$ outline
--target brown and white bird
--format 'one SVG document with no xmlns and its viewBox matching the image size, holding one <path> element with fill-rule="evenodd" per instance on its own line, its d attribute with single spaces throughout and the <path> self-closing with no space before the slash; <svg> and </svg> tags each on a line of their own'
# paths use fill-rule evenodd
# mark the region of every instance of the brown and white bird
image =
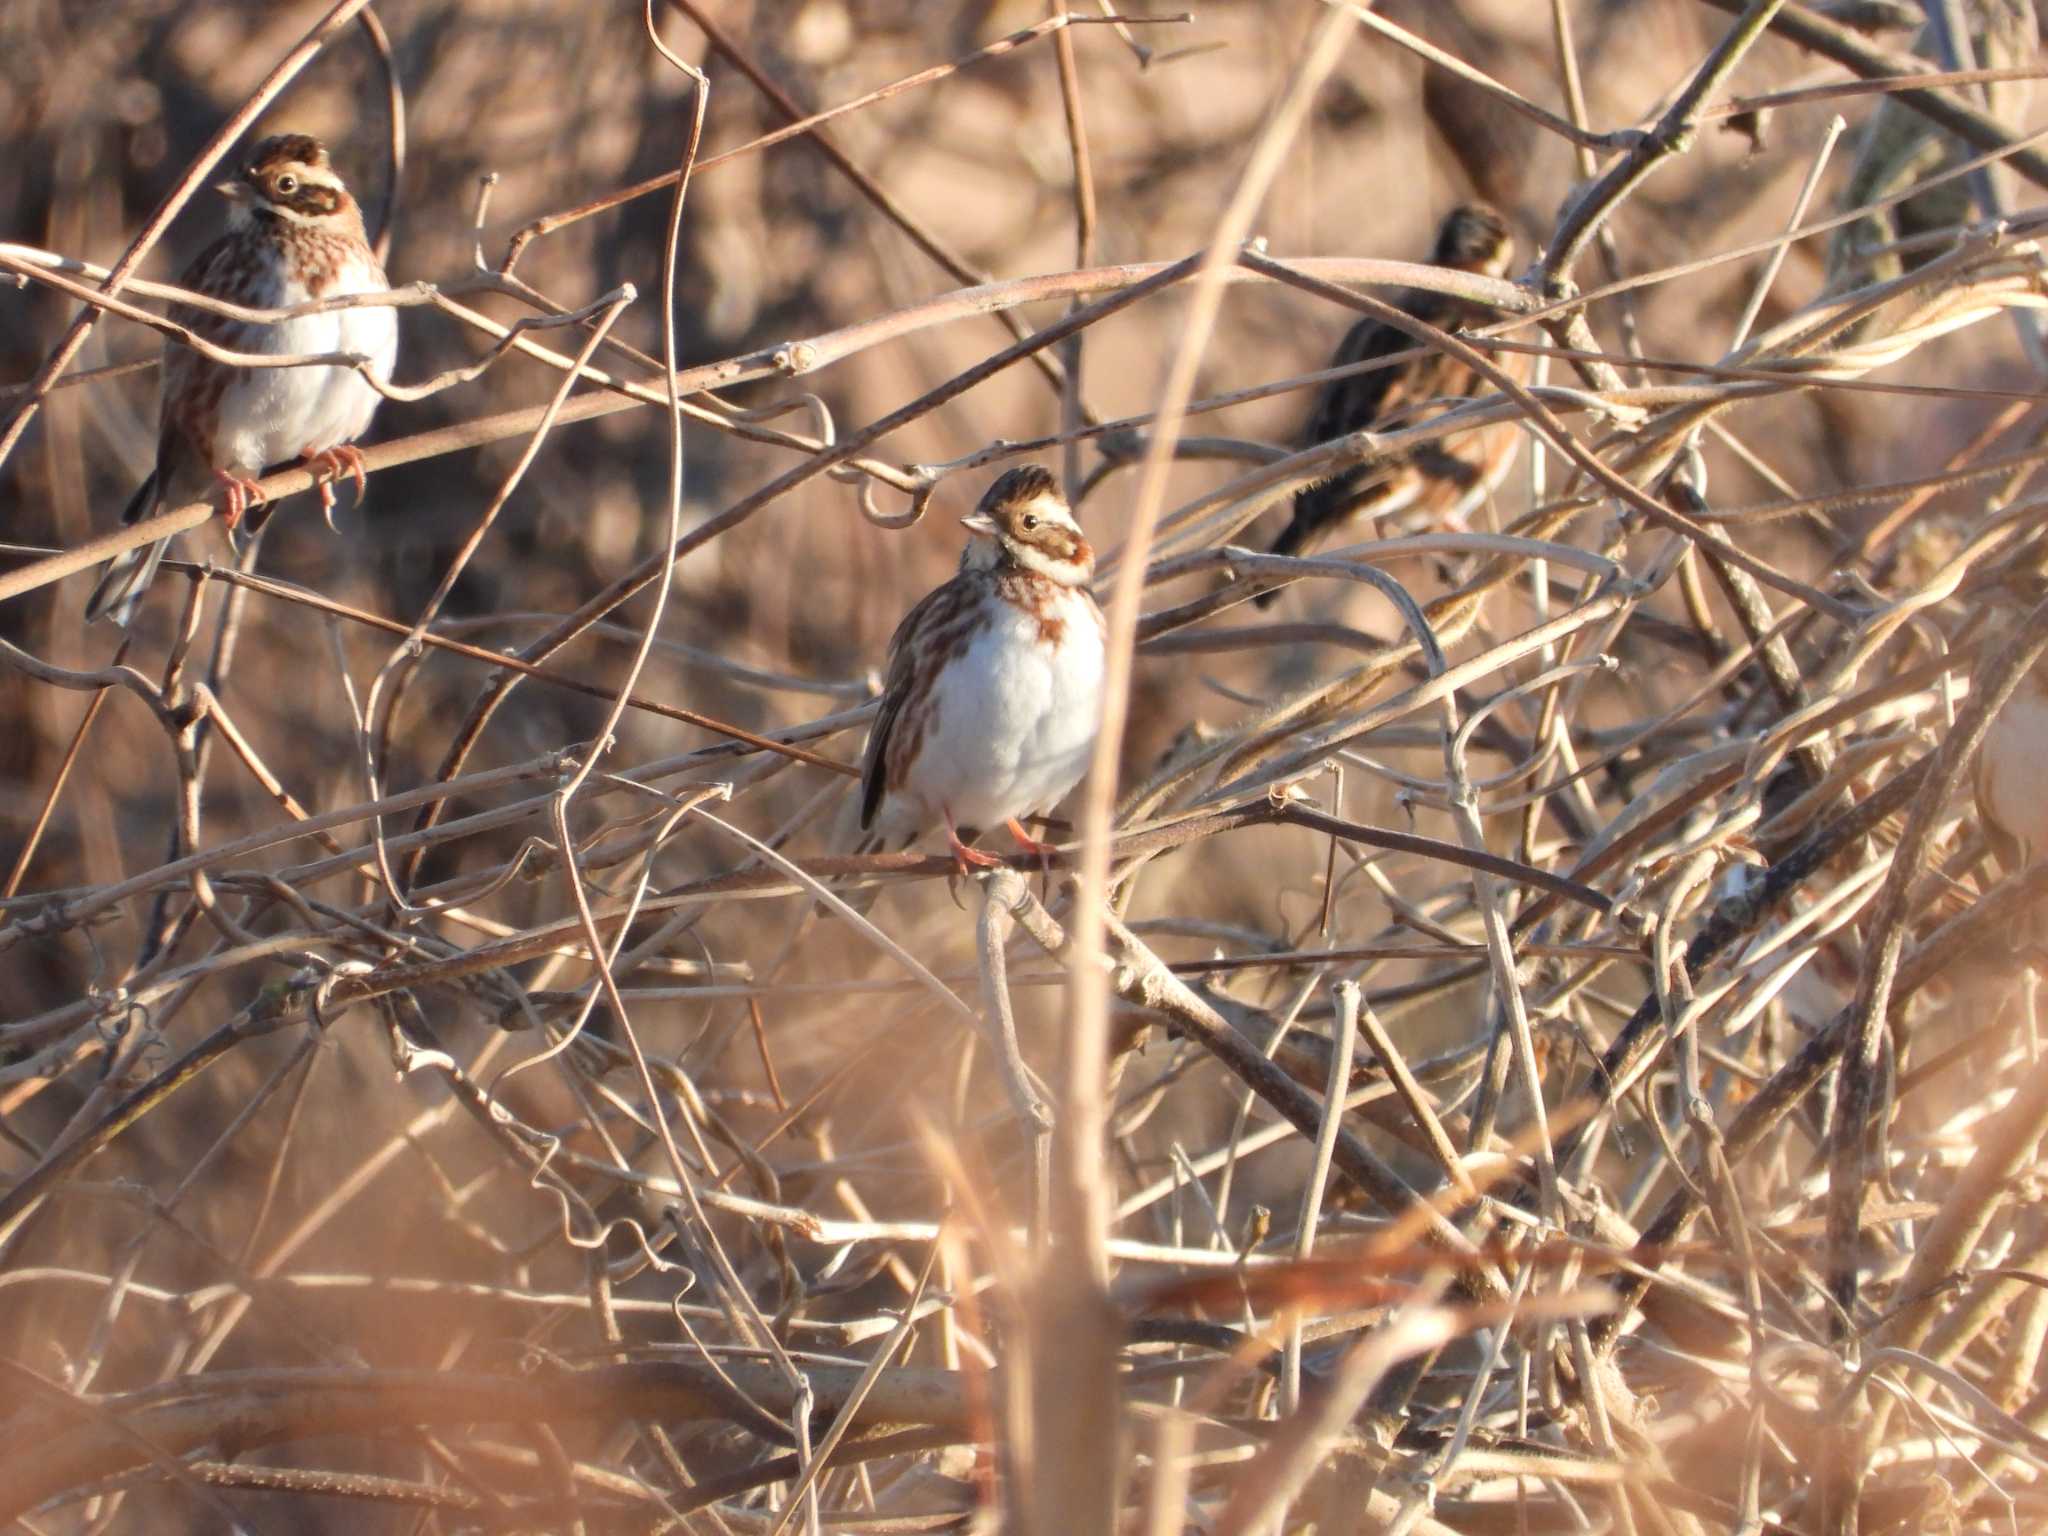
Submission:
<svg viewBox="0 0 2048 1536">
<path fill-rule="evenodd" d="M 1291 519 L 1271 547 L 1272 554 L 1299 554 L 1334 528 L 1357 517 L 1384 518 L 1407 514 L 1425 526 L 1458 525 L 1505 476 L 1518 443 L 1519 429 L 1509 421 L 1432 444 L 1390 461 L 1357 466 L 1299 491 Z M 1486 390 L 1488 381 L 1464 364 L 1433 349 L 1399 366 L 1382 368 L 1327 383 L 1319 392 L 1300 441 L 1311 447 L 1366 428 L 1417 425 Z M 1455 208 L 1442 223 L 1429 261 L 1434 265 L 1487 276 L 1503 276 L 1513 259 L 1514 243 L 1499 213 L 1475 202 Z M 1496 318 L 1487 306 L 1416 288 L 1395 301 L 1402 311 L 1448 332 Z M 1335 353 L 1331 367 L 1368 362 L 1416 347 L 1412 337 L 1368 316 L 1350 328 Z M 1520 373 L 1525 360 L 1510 354 L 1500 360 L 1504 372 Z M 1278 594 L 1270 591 L 1258 599 L 1264 605 Z"/>
<path fill-rule="evenodd" d="M 298 458 L 332 476 L 351 471 L 362 491 L 362 455 L 350 445 L 367 428 L 381 397 L 356 371 L 340 367 L 242 368 L 221 364 L 175 342 L 166 342 L 161 366 L 158 446 L 155 468 L 129 502 L 122 521 L 136 522 L 201 496 L 214 481 L 227 488 L 225 523 L 231 532 L 247 508 L 265 500 L 253 480 L 270 466 Z M 290 133 L 261 140 L 238 175 L 216 188 L 230 203 L 227 231 L 193 260 L 179 284 L 199 294 L 249 308 L 285 309 L 314 300 L 384 291 L 389 283 L 366 238 L 361 212 L 316 138 Z M 241 320 L 179 303 L 169 317 L 219 346 L 243 352 L 279 355 L 343 352 L 365 355 L 380 378 L 389 378 L 397 350 L 397 318 L 389 305 L 334 309 L 272 323 Z M 161 541 L 110 561 L 87 605 L 88 621 L 104 617 L 125 626 L 158 566 L 166 543 Z M 331 512 L 334 492 L 322 482 L 322 502 Z"/>
<path fill-rule="evenodd" d="M 1025 851 L 1045 852 L 1018 819 L 1051 809 L 1086 772 L 1099 727 L 1104 653 L 1104 618 L 1090 591 L 1094 554 L 1047 470 L 1025 465 L 1000 475 L 963 523 L 971 535 L 956 575 L 913 606 L 892 637 L 887 683 L 863 758 L 860 826 L 884 842 L 910 840 L 942 824 L 958 865 L 993 865 L 999 861 L 966 845 L 960 830 L 1005 824 Z"/>
</svg>

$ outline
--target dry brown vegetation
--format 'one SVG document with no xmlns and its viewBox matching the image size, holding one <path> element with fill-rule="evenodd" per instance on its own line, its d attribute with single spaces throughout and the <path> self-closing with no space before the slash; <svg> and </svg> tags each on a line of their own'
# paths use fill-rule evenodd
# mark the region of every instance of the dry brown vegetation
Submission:
<svg viewBox="0 0 2048 1536">
<path fill-rule="evenodd" d="M 1148 6 L 1125 27 L 1014 3 L 799 0 L 342 5 L 13 2 L 0 16 L 0 499 L 10 551 L 0 589 L 0 1508 L 19 1531 L 812 1531 L 1991 1532 L 2048 1527 L 2048 1239 L 2034 1158 L 2048 1110 L 2025 923 L 2048 867 L 1994 856 L 1968 786 L 1987 721 L 2048 644 L 2038 571 L 2042 189 L 2031 6 L 1870 5 L 1684 0 L 1400 0 L 1367 17 L 1304 0 Z M 369 496 L 333 536 L 295 493 L 239 570 L 199 505 L 131 640 L 79 623 L 90 571 L 152 449 L 159 287 L 213 231 L 207 169 L 249 129 L 319 132 L 391 241 L 406 387 L 371 431 Z M 957 515 L 1020 456 L 1059 468 L 1099 549 L 1113 633 L 1136 641 L 1115 754 L 1071 801 L 1057 864 L 953 884 L 927 853 L 850 856 L 833 839 L 890 629 L 957 556 Z M 1292 489 L 1380 439 L 1302 454 L 1297 424 L 1357 294 L 1459 279 L 1413 267 L 1445 207 L 1478 192 L 1508 210 L 1526 255 L 1488 333 L 1421 344 L 1536 351 L 1536 381 L 1416 435 L 1507 412 L 1527 427 L 1518 467 L 1472 529 L 1259 563 Z M 79 301 L 151 229 L 119 316 Z M 827 126 L 760 143 L 799 115 L 848 104 Z"/>
</svg>

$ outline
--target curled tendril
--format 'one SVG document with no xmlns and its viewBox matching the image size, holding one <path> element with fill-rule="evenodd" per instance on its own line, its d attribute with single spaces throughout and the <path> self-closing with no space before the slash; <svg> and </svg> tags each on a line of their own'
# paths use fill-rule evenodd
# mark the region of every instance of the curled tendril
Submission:
<svg viewBox="0 0 2048 1536">
<path fill-rule="evenodd" d="M 483 246 L 483 231 L 492 199 L 500 179 L 499 173 L 495 170 L 482 173 L 477 179 L 477 198 L 472 230 L 473 244 L 472 258 L 476 273 L 488 274 L 490 270 Z"/>
<path fill-rule="evenodd" d="M 368 975 L 374 968 L 367 962 L 356 958 L 329 964 L 317 956 L 307 955 L 306 959 L 311 963 L 306 970 L 293 977 L 293 984 L 301 986 L 311 982 L 310 1010 L 316 1026 L 324 1032 L 330 1025 L 329 1013 L 334 989 L 343 979 Z"/>
<path fill-rule="evenodd" d="M 873 477 L 863 477 L 858 491 L 857 504 L 863 518 L 873 526 L 897 532 L 912 527 L 921 520 L 942 478 L 919 467 L 913 467 L 914 488 L 910 492 L 908 505 L 905 510 L 894 514 L 883 512 L 876 503 L 874 496 L 875 481 Z"/>
<path fill-rule="evenodd" d="M 493 1099 L 487 1101 L 493 1112 L 504 1116 L 504 1122 L 515 1126 L 540 1154 L 527 1179 L 528 1188 L 553 1199 L 557 1204 L 563 1240 L 575 1249 L 593 1250 L 605 1247 L 614 1231 L 622 1230 L 629 1233 L 640 1253 L 659 1274 L 677 1268 L 671 1261 L 662 1260 L 653 1248 L 645 1228 L 631 1216 L 604 1222 L 552 1171 L 551 1164 L 563 1145 L 562 1138 L 520 1122 Z M 579 1224 L 593 1229 L 588 1236 L 578 1234 Z"/>
<path fill-rule="evenodd" d="M 108 998 L 109 1006 L 94 1016 L 92 1026 L 102 1048 L 111 1051 L 137 1027 L 144 1033 L 152 1032 L 151 1015 L 147 1006 L 135 1000 L 126 987 L 119 987 Z"/>
<path fill-rule="evenodd" d="M 823 399 L 814 393 L 806 391 L 757 407 L 739 408 L 714 396 L 708 397 L 729 419 L 737 423 L 766 424 L 799 411 L 809 412 L 814 434 L 822 446 L 829 447 L 836 443 L 836 425 L 829 407 Z"/>
</svg>

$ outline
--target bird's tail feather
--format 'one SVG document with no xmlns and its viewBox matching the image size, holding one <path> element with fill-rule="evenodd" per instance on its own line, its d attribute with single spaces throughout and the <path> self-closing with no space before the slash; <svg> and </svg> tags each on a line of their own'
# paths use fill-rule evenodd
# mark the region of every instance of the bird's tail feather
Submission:
<svg viewBox="0 0 2048 1536">
<path fill-rule="evenodd" d="M 1299 554 L 1309 542 L 1322 521 L 1322 508 L 1315 504 L 1305 505 L 1298 500 L 1293 515 L 1268 549 L 1271 554 L 1290 556 Z"/>
<path fill-rule="evenodd" d="M 827 842 L 831 852 L 846 855 L 863 855 L 900 850 L 915 841 L 915 834 L 883 825 L 880 818 L 870 818 L 875 825 L 862 826 L 863 796 L 857 785 L 855 791 L 844 798 L 831 824 Z M 857 913 L 865 917 L 878 900 L 884 887 L 879 884 L 835 884 L 835 893 Z"/>
<path fill-rule="evenodd" d="M 1303 491 L 1296 499 L 1291 519 L 1270 546 L 1268 552 L 1275 555 L 1290 556 L 1301 554 L 1325 521 L 1327 511 L 1322 498 L 1316 495 L 1323 487 L 1318 485 Z M 1284 588 L 1273 588 L 1253 598 L 1254 606 L 1262 609 L 1270 607 Z"/>
<path fill-rule="evenodd" d="M 101 577 L 86 605 L 85 616 L 88 623 L 106 619 L 125 629 L 130 622 L 137 604 L 155 575 L 168 543 L 167 538 L 117 556 L 104 567 Z M 159 475 L 154 470 L 138 488 L 123 512 L 122 526 L 130 526 L 156 513 L 159 502 Z"/>
</svg>

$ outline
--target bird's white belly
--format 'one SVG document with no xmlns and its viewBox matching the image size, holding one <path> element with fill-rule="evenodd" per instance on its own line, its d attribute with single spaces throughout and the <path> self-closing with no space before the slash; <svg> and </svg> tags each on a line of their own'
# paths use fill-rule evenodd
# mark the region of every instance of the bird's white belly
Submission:
<svg viewBox="0 0 2048 1536">
<path fill-rule="evenodd" d="M 352 441 L 366 429 L 382 397 L 353 369 L 311 367 L 240 370 L 228 384 L 220 416 L 223 437 L 216 460 L 252 475 L 265 468 Z M 385 306 L 327 311 L 271 325 L 249 327 L 228 344 L 239 350 L 279 355 L 350 351 L 368 355 L 378 376 L 389 379 L 397 351 L 396 310 Z M 367 275 L 343 277 L 334 293 L 378 291 L 385 285 Z M 308 295 L 295 286 L 264 307 L 280 308 L 306 302 Z"/>
<path fill-rule="evenodd" d="M 929 828 L 949 813 L 960 827 L 991 828 L 1013 817 L 1046 811 L 1066 795 L 1086 772 L 1100 721 L 1103 660 L 1102 632 L 1091 606 L 1081 594 L 1062 595 L 1056 617 L 1065 623 L 1060 646 L 1041 643 L 1035 618 L 1002 604 L 998 622 L 944 669 L 936 686 L 935 707 L 922 747 L 906 774 L 905 799 L 916 803 L 917 819 Z"/>
</svg>

